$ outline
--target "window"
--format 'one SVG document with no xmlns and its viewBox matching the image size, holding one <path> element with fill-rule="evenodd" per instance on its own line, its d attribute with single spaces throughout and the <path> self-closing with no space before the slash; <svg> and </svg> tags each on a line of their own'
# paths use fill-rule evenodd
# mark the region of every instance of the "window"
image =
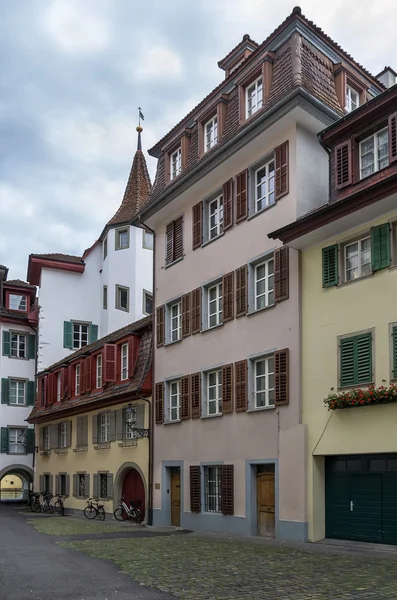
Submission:
<svg viewBox="0 0 397 600">
<path fill-rule="evenodd" d="M 154 238 L 153 233 L 145 230 L 143 230 L 143 234 L 142 243 L 144 249 L 146 249 L 153 250 L 154 244 Z"/>
<path fill-rule="evenodd" d="M 121 349 L 121 380 L 125 380 L 128 379 L 128 344 L 122 344 Z"/>
<path fill-rule="evenodd" d="M 102 387 L 102 356 L 100 353 L 96 358 L 96 387 L 97 389 Z"/>
<path fill-rule="evenodd" d="M 372 383 L 373 378 L 372 369 L 372 358 L 373 354 L 372 333 L 368 332 L 349 337 L 344 337 L 339 340 L 339 352 L 340 366 L 339 381 L 340 387 L 349 387 L 357 385 L 362 385 Z"/>
<path fill-rule="evenodd" d="M 254 272 L 254 284 L 255 288 L 254 293 L 254 305 L 256 311 L 266 307 L 274 304 L 274 259 L 271 258 L 253 266 Z"/>
<path fill-rule="evenodd" d="M 145 289 L 143 292 L 143 312 L 146 314 L 152 314 L 153 310 L 153 295 L 148 292 Z"/>
<path fill-rule="evenodd" d="M 205 374 L 206 382 L 206 411 L 207 415 L 213 415 L 222 414 L 222 370 L 217 370 L 209 372 Z"/>
<path fill-rule="evenodd" d="M 275 163 L 273 159 L 253 171 L 254 188 L 253 192 L 254 202 L 252 207 L 253 213 L 259 212 L 263 209 L 274 204 L 275 202 Z"/>
<path fill-rule="evenodd" d="M 78 488 L 77 493 L 78 491 L 78 497 L 84 497 L 89 494 L 88 493 L 88 489 L 86 495 L 86 475 L 84 474 L 78 474 Z"/>
<path fill-rule="evenodd" d="M 346 245 L 344 250 L 345 266 L 345 281 L 351 281 L 364 276 L 371 274 L 371 242 L 370 237 L 365 237 L 365 238 Z"/>
<path fill-rule="evenodd" d="M 181 308 L 181 302 L 179 301 L 169 306 L 170 335 L 169 341 L 172 343 L 177 341 L 182 338 L 182 331 Z"/>
<path fill-rule="evenodd" d="M 127 228 L 122 228 L 124 229 L 119 229 L 115 231 L 115 249 L 117 250 L 129 248 L 129 229 Z"/>
<path fill-rule="evenodd" d="M 207 214 L 208 228 L 207 235 L 209 240 L 211 240 L 223 233 L 223 195 L 222 195 L 206 203 Z"/>
<path fill-rule="evenodd" d="M 366 177 L 383 168 L 388 166 L 389 162 L 388 133 L 388 129 L 386 128 L 381 130 L 360 142 L 359 146 L 360 164 L 360 179 Z"/>
<path fill-rule="evenodd" d="M 73 349 L 80 349 L 88 344 L 89 328 L 88 324 L 81 323 L 77 323 L 73 322 Z"/>
<path fill-rule="evenodd" d="M 107 310 L 108 306 L 108 299 L 107 295 L 108 289 L 106 285 L 104 285 L 103 288 L 103 309 L 106 310 Z"/>
<path fill-rule="evenodd" d="M 349 86 L 346 86 L 346 102 L 345 109 L 347 112 L 351 112 L 357 108 L 358 108 L 359 104 L 359 94 L 356 90 Z"/>
<path fill-rule="evenodd" d="M 50 428 L 51 427 L 47 426 L 43 428 L 43 449 L 45 450 L 49 450 L 51 446 L 50 445 Z"/>
<path fill-rule="evenodd" d="M 44 488 L 43 492 L 45 493 L 49 493 L 51 492 L 50 487 L 50 475 L 48 474 L 44 474 Z"/>
<path fill-rule="evenodd" d="M 217 326 L 222 323 L 222 283 L 218 283 L 208 287 L 206 291 L 208 308 L 208 316 L 207 327 L 209 328 Z"/>
<path fill-rule="evenodd" d="M 170 381 L 168 385 L 169 387 L 169 421 L 179 421 L 180 417 L 180 380 Z"/>
<path fill-rule="evenodd" d="M 24 381 L 14 380 L 10 379 L 10 405 L 25 405 L 25 396 L 26 382 Z"/>
<path fill-rule="evenodd" d="M 105 443 L 109 442 L 109 437 L 110 413 L 105 413 L 100 415 L 99 424 L 99 440 L 101 443 Z"/>
<path fill-rule="evenodd" d="M 166 264 L 168 265 L 177 260 L 183 258 L 183 216 L 181 216 L 176 219 L 168 224 L 166 228 L 165 245 L 166 260 Z"/>
<path fill-rule="evenodd" d="M 75 394 L 76 396 L 80 394 L 80 366 L 78 363 L 75 367 Z"/>
<path fill-rule="evenodd" d="M 62 377 L 60 371 L 56 376 L 56 400 L 58 403 L 61 399 L 61 385 Z"/>
<path fill-rule="evenodd" d="M 59 477 L 59 492 L 62 496 L 66 496 L 67 494 L 67 485 L 66 474 L 60 474 Z"/>
<path fill-rule="evenodd" d="M 25 454 L 25 429 L 13 428 L 9 428 L 9 454 Z"/>
<path fill-rule="evenodd" d="M 108 252 L 108 241 L 107 237 L 106 237 L 103 242 L 103 260 L 105 260 L 107 256 Z"/>
<path fill-rule="evenodd" d="M 254 81 L 254 82 L 247 86 L 246 91 L 246 118 L 249 118 L 261 108 L 263 103 L 263 94 L 262 77 L 260 77 Z"/>
<path fill-rule="evenodd" d="M 135 433 L 132 427 L 134 423 L 134 415 L 131 411 L 127 413 L 123 413 L 125 414 L 125 438 L 126 440 L 130 440 L 134 439 L 135 435 Z"/>
<path fill-rule="evenodd" d="M 27 340 L 27 336 L 23 334 L 15 333 L 11 333 L 11 356 L 18 358 L 27 358 L 27 349 L 26 344 Z"/>
<path fill-rule="evenodd" d="M 205 511 L 217 513 L 221 512 L 221 465 L 216 465 L 214 466 L 204 466 L 204 471 L 205 504 Z"/>
<path fill-rule="evenodd" d="M 68 446 L 68 422 L 64 422 L 59 425 L 59 447 L 62 448 L 67 448 Z"/>
<path fill-rule="evenodd" d="M 22 311 L 26 312 L 27 310 L 27 297 L 26 295 L 22 295 L 10 294 L 9 297 L 9 309 L 12 310 Z"/>
<path fill-rule="evenodd" d="M 274 377 L 274 356 L 259 358 L 253 362 L 253 370 L 254 380 L 253 391 L 254 399 L 253 408 L 261 408 L 269 406 L 274 406 L 275 400 Z"/>
<path fill-rule="evenodd" d="M 100 491 L 99 497 L 102 498 L 107 498 L 108 496 L 108 478 L 107 474 L 101 474 L 103 473 L 99 474 L 99 493 Z"/>
<path fill-rule="evenodd" d="M 171 181 L 175 178 L 181 173 L 182 167 L 182 161 L 181 163 L 182 155 L 181 149 L 180 146 L 177 150 L 170 155 L 170 179 Z"/>
<path fill-rule="evenodd" d="M 212 148 L 213 146 L 217 144 L 218 140 L 218 123 L 217 116 L 215 116 L 204 125 L 204 152 L 206 152 Z"/>
<path fill-rule="evenodd" d="M 129 312 L 129 289 L 130 288 L 117 285 L 116 286 L 116 309 L 123 310 L 127 312 Z"/>
</svg>

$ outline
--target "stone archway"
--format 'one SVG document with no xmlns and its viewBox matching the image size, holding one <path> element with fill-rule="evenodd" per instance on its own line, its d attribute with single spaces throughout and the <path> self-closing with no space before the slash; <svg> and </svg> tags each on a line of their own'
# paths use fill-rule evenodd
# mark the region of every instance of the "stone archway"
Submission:
<svg viewBox="0 0 397 600">
<path fill-rule="evenodd" d="M 146 479 L 142 470 L 136 463 L 131 462 L 127 462 L 120 467 L 116 474 L 114 482 L 114 509 L 117 508 L 119 501 L 123 494 L 123 485 L 125 491 L 133 490 L 134 497 L 126 498 L 127 501 L 134 500 L 140 500 L 141 504 L 140 508 L 143 515 L 145 517 L 147 510 L 148 492 Z"/>
<path fill-rule="evenodd" d="M 16 499 L 22 500 L 27 498 L 28 492 L 33 486 L 34 474 L 33 469 L 25 465 L 19 464 L 15 464 L 13 465 L 9 465 L 0 470 L 0 481 L 7 476 L 13 475 L 19 477 L 22 482 L 22 490 L 23 488 L 22 496 Z M 4 501 L 9 501 L 9 498 Z M 1 502 L 3 499 L 0 498 Z"/>
</svg>

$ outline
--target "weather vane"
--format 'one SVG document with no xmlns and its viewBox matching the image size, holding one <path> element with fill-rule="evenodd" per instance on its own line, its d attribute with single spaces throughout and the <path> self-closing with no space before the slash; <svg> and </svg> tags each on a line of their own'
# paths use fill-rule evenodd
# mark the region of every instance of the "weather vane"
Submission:
<svg viewBox="0 0 397 600">
<path fill-rule="evenodd" d="M 143 115 L 141 107 L 138 107 L 138 125 L 140 128 L 141 124 L 141 120 L 144 121 L 144 115 Z"/>
</svg>

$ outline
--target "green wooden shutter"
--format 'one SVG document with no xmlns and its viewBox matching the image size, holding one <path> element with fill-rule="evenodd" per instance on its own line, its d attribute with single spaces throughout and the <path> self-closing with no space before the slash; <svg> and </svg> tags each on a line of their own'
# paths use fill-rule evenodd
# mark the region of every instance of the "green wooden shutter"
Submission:
<svg viewBox="0 0 397 600">
<path fill-rule="evenodd" d="M 34 335 L 29 335 L 28 338 L 28 359 L 35 359 L 36 357 L 36 336 Z"/>
<path fill-rule="evenodd" d="M 90 344 L 98 340 L 98 325 L 94 324 L 90 324 L 89 327 L 89 342 Z"/>
<path fill-rule="evenodd" d="M 1 447 L 0 452 L 3 453 L 8 453 L 9 451 L 9 433 L 8 428 L 4 427 L 1 427 L 1 435 L 0 433 L 1 439 L 0 445 Z"/>
<path fill-rule="evenodd" d="M 1 404 L 9 404 L 10 400 L 10 380 L 7 378 L 2 378 L 1 383 Z"/>
<path fill-rule="evenodd" d="M 390 225 L 387 223 L 371 228 L 371 261 L 372 271 L 377 271 L 381 269 L 389 267 L 391 262 L 390 241 Z"/>
<path fill-rule="evenodd" d="M 354 338 L 345 338 L 340 341 L 340 387 L 347 387 L 355 384 L 355 370 L 354 365 L 355 349 Z"/>
<path fill-rule="evenodd" d="M 11 356 L 11 336 L 9 331 L 3 331 L 3 348 L 2 352 L 3 356 Z"/>
<path fill-rule="evenodd" d="M 35 400 L 35 381 L 28 381 L 27 384 L 27 406 L 34 406 Z"/>
<path fill-rule="evenodd" d="M 393 379 L 397 379 L 397 326 L 393 326 L 392 337 L 393 357 L 393 373 L 392 375 Z"/>
<path fill-rule="evenodd" d="M 336 286 L 338 283 L 338 245 L 336 244 L 322 249 L 322 259 L 323 281 L 323 288 L 327 287 Z"/>
<path fill-rule="evenodd" d="M 26 437 L 25 448 L 26 454 L 34 454 L 35 446 L 35 432 L 34 428 L 29 428 L 27 429 L 26 430 Z"/>
<path fill-rule="evenodd" d="M 72 349 L 73 345 L 73 323 L 70 321 L 65 321 L 64 324 L 64 330 L 63 347 L 66 348 Z"/>
<path fill-rule="evenodd" d="M 340 387 L 346 387 L 357 385 L 372 383 L 372 333 L 367 333 L 352 337 L 340 340 Z"/>
</svg>

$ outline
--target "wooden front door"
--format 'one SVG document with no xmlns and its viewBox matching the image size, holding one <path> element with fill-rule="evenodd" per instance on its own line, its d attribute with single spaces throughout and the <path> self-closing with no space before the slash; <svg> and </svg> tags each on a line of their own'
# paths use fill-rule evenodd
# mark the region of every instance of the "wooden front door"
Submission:
<svg viewBox="0 0 397 600">
<path fill-rule="evenodd" d="M 258 535 L 268 537 L 274 537 L 275 533 L 275 473 L 257 473 L 257 529 Z"/>
<path fill-rule="evenodd" d="M 126 472 L 123 482 L 122 491 L 122 495 L 125 496 L 125 500 L 127 505 L 131 502 L 135 502 L 135 505 L 139 507 L 143 518 L 145 517 L 145 493 L 144 484 L 141 475 L 136 469 L 132 468 Z"/>
<path fill-rule="evenodd" d="M 171 476 L 171 525 L 180 527 L 181 496 L 180 489 L 180 468 L 172 469 Z"/>
</svg>

